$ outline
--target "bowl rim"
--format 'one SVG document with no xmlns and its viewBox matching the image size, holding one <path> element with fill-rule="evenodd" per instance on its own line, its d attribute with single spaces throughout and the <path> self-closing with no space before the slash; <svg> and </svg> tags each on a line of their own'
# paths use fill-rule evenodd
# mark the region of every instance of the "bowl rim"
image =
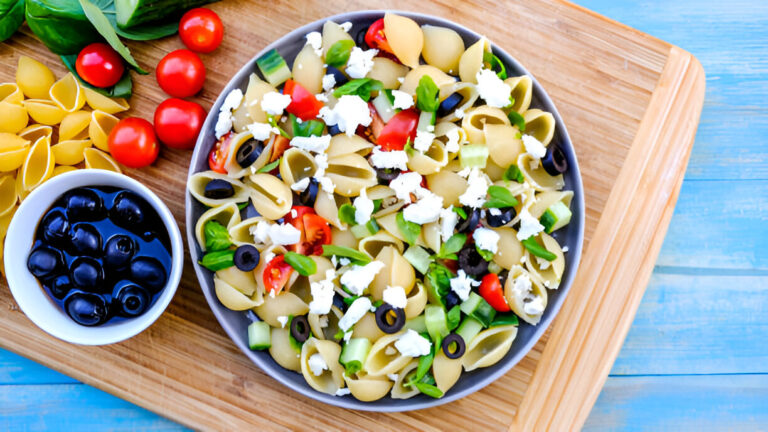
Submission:
<svg viewBox="0 0 768 432">
<path fill-rule="evenodd" d="M 208 304 L 217 320 L 235 345 L 266 374 L 292 390 L 306 397 L 331 405 L 363 411 L 388 412 L 401 412 L 429 408 L 449 403 L 469 395 L 487 386 L 506 373 L 526 356 L 545 332 L 562 306 L 578 271 L 583 248 L 585 217 L 585 205 L 582 179 L 572 141 L 559 112 L 549 95 L 533 75 L 515 58 L 488 38 L 494 53 L 506 63 L 531 78 L 533 91 L 540 99 L 542 108 L 554 116 L 561 143 L 569 161 L 569 168 L 575 180 L 570 186 L 574 194 L 572 205 L 576 244 L 569 244 L 567 270 L 558 289 L 562 294 L 554 304 L 550 304 L 540 322 L 536 325 L 533 336 L 511 357 L 491 366 L 493 372 L 463 389 L 451 392 L 439 399 L 425 398 L 419 400 L 407 399 L 413 403 L 405 405 L 382 405 L 381 400 L 365 402 L 352 398 L 335 396 L 319 392 L 308 386 L 298 386 L 287 378 L 288 373 L 297 374 L 278 365 L 280 369 L 273 373 L 274 368 L 253 352 L 243 341 L 242 336 L 224 316 L 224 306 L 219 303 L 211 286 L 206 287 L 206 269 L 199 265 L 200 253 L 194 232 L 193 207 L 194 197 L 186 190 L 186 228 L 190 254 L 198 281 Z M 441 17 L 423 13 L 392 9 L 374 9 L 346 12 L 321 18 L 303 25 L 272 41 L 251 58 L 235 73 L 222 90 L 209 111 L 198 138 L 189 166 L 188 179 L 197 172 L 195 166 L 200 157 L 207 157 L 208 149 L 203 150 L 206 134 L 210 134 L 217 120 L 219 109 L 229 92 L 240 87 L 235 85 L 256 70 L 256 60 L 271 49 L 277 49 L 295 40 L 303 39 L 307 33 L 319 30 L 326 21 L 333 21 L 338 23 L 362 21 L 392 13 L 432 25 L 445 26 L 476 39 L 486 37 L 462 25 Z"/>
<path fill-rule="evenodd" d="M 45 212 L 59 196 L 74 188 L 93 186 L 116 186 L 135 192 L 148 202 L 159 215 L 168 234 L 171 246 L 171 268 L 166 285 L 156 300 L 144 314 L 112 324 L 108 323 L 100 326 L 88 327 L 77 324 L 54 302 L 42 288 L 36 278 L 27 270 L 26 261 L 28 254 L 4 254 L 4 262 L 9 289 L 20 308 L 33 323 L 48 334 L 64 341 L 80 345 L 107 345 L 123 341 L 140 333 L 152 325 L 164 312 L 176 293 L 182 275 L 185 255 L 181 234 L 174 217 L 163 201 L 153 192 L 139 181 L 120 173 L 98 169 L 84 169 L 65 173 L 51 178 L 31 192 L 19 206 L 10 224 L 4 246 L 7 252 L 11 246 L 34 238 L 34 233 Z M 32 280 L 37 288 L 36 295 L 23 291 Z M 47 202 L 40 212 L 36 211 L 40 200 Z M 50 305 L 56 312 L 56 318 L 52 318 Z M 41 305 L 35 303 L 36 299 L 45 302 Z M 70 333 L 73 328 L 79 330 Z M 62 192 L 48 192 L 57 190 Z"/>
</svg>

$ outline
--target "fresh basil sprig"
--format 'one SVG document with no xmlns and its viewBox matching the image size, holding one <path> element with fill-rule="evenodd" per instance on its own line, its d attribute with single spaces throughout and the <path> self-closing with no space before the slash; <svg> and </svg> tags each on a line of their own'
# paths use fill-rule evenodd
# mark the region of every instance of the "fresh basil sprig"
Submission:
<svg viewBox="0 0 768 432">
<path fill-rule="evenodd" d="M 548 261 L 554 261 L 557 257 L 556 255 L 545 248 L 538 243 L 533 236 L 531 236 L 521 242 L 524 247 L 533 255 L 544 259 Z"/>
<path fill-rule="evenodd" d="M 345 65 L 348 61 L 352 49 L 355 45 L 354 41 L 347 39 L 339 40 L 330 47 L 326 55 L 326 65 L 333 67 L 339 67 Z"/>
<path fill-rule="evenodd" d="M 433 258 L 446 259 L 454 260 L 458 259 L 456 254 L 460 251 L 466 242 L 467 236 L 461 233 L 456 233 L 445 242 L 441 245 L 439 253 L 433 256 Z"/>
<path fill-rule="evenodd" d="M 335 256 L 348 258 L 352 262 L 358 265 L 365 265 L 371 262 L 371 259 L 363 253 L 357 250 L 347 247 L 327 244 L 322 246 L 323 251 L 322 256 L 327 257 Z"/>
<path fill-rule="evenodd" d="M 509 190 L 501 186 L 496 185 L 488 186 L 488 194 L 489 198 L 484 205 L 485 208 L 506 208 L 515 206 L 519 203 Z"/>
<path fill-rule="evenodd" d="M 201 265 L 214 272 L 234 266 L 234 250 L 228 250 L 216 251 L 205 254 L 200 262 Z"/>
<path fill-rule="evenodd" d="M 438 96 L 439 94 L 439 90 L 432 78 L 428 75 L 423 75 L 420 80 L 416 90 L 416 108 L 425 112 L 436 112 L 440 105 Z"/>
<path fill-rule="evenodd" d="M 339 220 L 344 223 L 351 225 L 355 225 L 356 223 L 355 215 L 356 211 L 355 207 L 349 203 L 345 203 L 339 208 L 338 213 Z"/>
<path fill-rule="evenodd" d="M 497 56 L 490 52 L 484 52 L 483 59 L 484 63 L 488 64 L 491 69 L 495 71 L 498 77 L 503 80 L 507 78 L 507 74 L 506 69 L 503 63 Z"/>
<path fill-rule="evenodd" d="M 417 240 L 421 232 L 421 225 L 405 220 L 402 212 L 398 212 L 396 217 L 396 221 L 398 228 L 405 239 L 409 245 L 413 245 Z"/>
<path fill-rule="evenodd" d="M 524 132 L 526 127 L 526 123 L 524 118 L 521 114 L 516 111 L 512 110 L 507 115 L 509 120 L 513 124 L 518 128 L 520 132 Z"/>
<path fill-rule="evenodd" d="M 360 79 L 353 79 L 336 89 L 333 94 L 335 97 L 339 98 L 344 95 L 356 95 L 363 99 L 366 102 L 370 100 L 372 92 L 383 90 L 383 82 L 369 78 L 362 78 Z"/>
<path fill-rule="evenodd" d="M 232 245 L 228 231 L 223 225 L 216 221 L 208 221 L 204 226 L 204 232 L 205 246 L 207 251 L 219 251 L 227 249 Z"/>
<path fill-rule="evenodd" d="M 511 164 L 507 169 L 503 175 L 503 180 L 508 181 L 515 181 L 518 183 L 524 183 L 524 177 L 521 171 L 516 164 Z"/>
</svg>

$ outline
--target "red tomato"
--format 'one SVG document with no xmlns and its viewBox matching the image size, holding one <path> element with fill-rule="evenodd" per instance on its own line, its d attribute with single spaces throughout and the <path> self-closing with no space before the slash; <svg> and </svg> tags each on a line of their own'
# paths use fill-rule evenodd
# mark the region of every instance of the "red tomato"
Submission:
<svg viewBox="0 0 768 432">
<path fill-rule="evenodd" d="M 478 293 L 482 297 L 497 311 L 502 312 L 506 312 L 510 311 L 510 308 L 506 301 L 500 281 L 497 275 L 493 273 L 490 273 L 484 276 L 479 287 Z"/>
<path fill-rule="evenodd" d="M 290 146 L 290 140 L 281 135 L 277 135 L 274 140 L 269 162 L 271 163 L 279 159 L 283 154 Z"/>
<path fill-rule="evenodd" d="M 199 56 L 190 50 L 180 49 L 167 54 L 159 63 L 157 67 L 156 74 L 158 83 L 165 92 L 174 97 L 183 98 L 192 96 L 199 92 L 202 88 L 205 80 L 206 72 L 204 65 Z"/>
<path fill-rule="evenodd" d="M 175 98 L 170 98 L 161 103 L 157 108 L 154 115 L 154 123 L 156 133 L 161 142 L 170 147 L 182 149 L 193 149 L 206 116 L 206 111 L 197 103 Z"/>
<path fill-rule="evenodd" d="M 224 174 L 228 173 L 225 167 L 231 141 L 233 134 L 230 132 L 220 138 L 210 151 L 208 159 L 209 168 L 214 171 Z"/>
<path fill-rule="evenodd" d="M 274 291 L 277 295 L 285 287 L 294 269 L 287 263 L 285 261 L 283 256 L 279 255 L 272 259 L 265 267 L 262 274 L 263 282 L 267 293 Z"/>
<path fill-rule="evenodd" d="M 394 116 L 390 120 L 383 128 L 377 139 L 377 143 L 386 151 L 400 151 L 404 149 L 405 145 L 410 139 L 411 143 L 415 138 L 419 119 L 419 115 L 416 110 L 411 109 L 401 111 Z"/>
<path fill-rule="evenodd" d="M 283 94 L 291 95 L 291 103 L 286 107 L 286 111 L 295 115 L 303 120 L 310 120 L 316 118 L 323 105 L 314 95 L 294 80 L 289 79 L 284 83 Z"/>
<path fill-rule="evenodd" d="M 112 130 L 108 138 L 108 143 L 109 151 L 116 161 L 130 168 L 139 168 L 147 166 L 151 164 L 157 159 L 159 151 L 159 145 L 152 124 L 148 121 L 144 119 L 135 117 L 129 117 L 121 120 Z"/>
<path fill-rule="evenodd" d="M 179 24 L 179 34 L 182 41 L 190 50 L 201 53 L 209 53 L 215 50 L 222 42 L 224 30 L 222 22 L 218 15 L 210 9 L 202 8 L 194 8 L 185 13 L 182 17 Z"/>
<path fill-rule="evenodd" d="M 384 33 L 384 19 L 382 18 L 372 23 L 365 35 L 365 42 L 370 48 L 382 50 L 389 53 L 393 53 L 392 49 L 389 44 Z"/>
<path fill-rule="evenodd" d="M 303 230 L 303 216 L 306 214 L 315 214 L 315 210 L 311 207 L 305 206 L 293 206 L 290 212 L 286 215 L 284 217 L 285 222 L 290 224 L 300 230 Z M 294 217 L 294 210 L 296 215 Z"/>
<path fill-rule="evenodd" d="M 299 243 L 289 246 L 292 251 L 305 255 L 318 255 L 322 254 L 322 245 L 331 243 L 332 239 L 331 229 L 326 220 L 320 216 L 316 214 L 312 207 L 302 206 L 294 206 L 289 214 L 285 216 L 285 221 L 301 231 L 301 239 Z M 292 216 L 295 210 L 296 216 Z"/>
<path fill-rule="evenodd" d="M 76 61 L 76 71 L 81 78 L 93 86 L 103 88 L 110 87 L 116 84 L 121 78 L 124 72 L 124 67 L 122 58 L 112 47 L 105 43 L 92 43 L 81 50 Z"/>
</svg>

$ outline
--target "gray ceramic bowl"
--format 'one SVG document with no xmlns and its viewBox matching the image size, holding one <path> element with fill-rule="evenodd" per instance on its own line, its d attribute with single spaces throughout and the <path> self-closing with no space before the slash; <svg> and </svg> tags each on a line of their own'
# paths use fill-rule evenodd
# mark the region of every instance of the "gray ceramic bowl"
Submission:
<svg viewBox="0 0 768 432">
<path fill-rule="evenodd" d="M 187 192 L 186 205 L 186 225 L 192 260 L 205 297 L 221 325 L 237 346 L 257 365 L 268 374 L 290 388 L 306 396 L 328 404 L 354 409 L 385 412 L 413 410 L 436 406 L 459 399 L 486 386 L 504 374 L 522 359 L 537 342 L 560 309 L 573 281 L 581 256 L 585 216 L 582 184 L 575 154 L 564 124 L 552 101 L 535 79 L 531 106 L 553 113 L 557 123 L 553 142 L 560 144 L 568 159 L 569 169 L 565 174 L 565 189 L 574 191 L 572 222 L 567 227 L 556 232 L 554 237 L 562 244 L 570 247 L 566 257 L 566 267 L 560 289 L 549 292 L 548 306 L 539 324 L 535 327 L 521 322 L 517 337 L 507 355 L 498 363 L 490 367 L 463 374 L 454 387 L 440 400 L 421 395 L 405 400 L 386 398 L 372 402 L 361 402 L 351 396 L 337 397 L 318 392 L 311 388 L 300 374 L 284 369 L 275 362 L 268 353 L 250 350 L 247 343 L 247 327 L 251 320 L 252 314 L 232 311 L 222 306 L 215 295 L 211 272 L 197 264 L 201 257 L 201 251 L 195 240 L 194 230 L 195 222 L 205 209 Z M 353 25 L 350 34 L 354 37 L 383 15 L 386 11 L 360 11 L 337 15 L 302 26 L 269 45 L 244 65 L 227 85 L 211 109 L 198 140 L 190 165 L 189 175 L 208 169 L 207 156 L 215 141 L 213 132 L 219 109 L 226 95 L 236 87 L 245 90 L 250 73 L 257 72 L 256 59 L 267 51 L 274 48 L 291 64 L 296 55 L 305 44 L 305 35 L 312 31 L 320 31 L 324 22 L 329 19 L 339 23 L 350 21 Z M 460 34 L 468 47 L 479 39 L 480 35 L 462 26 L 446 20 L 418 13 L 395 12 L 413 19 L 420 24 L 431 24 L 452 28 Z M 520 63 L 494 44 L 493 51 L 507 66 L 510 76 L 530 74 Z"/>
</svg>

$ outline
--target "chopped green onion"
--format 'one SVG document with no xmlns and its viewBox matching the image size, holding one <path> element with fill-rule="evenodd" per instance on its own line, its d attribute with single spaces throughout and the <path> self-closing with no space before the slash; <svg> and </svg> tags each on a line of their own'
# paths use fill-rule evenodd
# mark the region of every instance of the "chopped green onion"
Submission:
<svg viewBox="0 0 768 432">
<path fill-rule="evenodd" d="M 345 343 L 342 349 L 339 361 L 345 368 L 345 374 L 349 376 L 360 371 L 370 351 L 372 345 L 369 339 L 365 338 L 352 338 L 347 342 Z"/>
<path fill-rule="evenodd" d="M 355 44 L 354 41 L 347 39 L 336 41 L 328 50 L 325 58 L 325 62 L 328 66 L 337 67 L 337 68 L 346 64 L 349 58 L 351 51 Z"/>
<path fill-rule="evenodd" d="M 293 252 L 289 252 L 284 253 L 284 258 L 285 262 L 295 269 L 300 275 L 305 276 L 309 276 L 315 274 L 317 271 L 317 266 L 314 260 L 306 256 Z"/>
<path fill-rule="evenodd" d="M 506 69 L 503 63 L 497 56 L 490 52 L 484 52 L 483 59 L 484 63 L 488 64 L 492 70 L 496 71 L 498 77 L 503 80 L 507 78 L 507 74 Z M 498 71 L 495 70 L 498 69 Z"/>
<path fill-rule="evenodd" d="M 276 168 L 279 164 L 281 160 L 282 159 L 278 159 L 264 166 L 258 170 L 257 169 L 257 173 L 266 173 L 270 172 Z"/>
<path fill-rule="evenodd" d="M 370 263 L 371 259 L 363 253 L 357 250 L 348 247 L 335 245 L 323 245 L 322 247 L 323 251 L 322 256 L 327 257 L 335 256 L 349 258 L 354 264 L 363 265 Z"/>
<path fill-rule="evenodd" d="M 467 215 L 466 211 L 461 207 L 453 207 L 452 211 L 459 215 L 461 218 L 466 220 L 468 216 Z"/>
<path fill-rule="evenodd" d="M 520 169 L 515 164 L 511 164 L 507 169 L 503 175 L 503 180 L 508 181 L 515 181 L 518 183 L 524 183 L 524 177 Z"/>
<path fill-rule="evenodd" d="M 225 250 L 221 251 L 216 251 L 205 254 L 200 262 L 201 265 L 214 272 L 234 266 L 233 256 L 234 258 L 234 250 Z"/>
<path fill-rule="evenodd" d="M 519 203 L 509 190 L 504 187 L 496 185 L 492 185 L 488 187 L 489 199 L 485 202 L 484 207 L 487 208 L 506 208 L 515 206 Z"/>
<path fill-rule="evenodd" d="M 205 247 L 207 251 L 219 251 L 227 249 L 232 245 L 228 231 L 224 226 L 217 221 L 212 220 L 205 223 L 204 228 Z"/>
<path fill-rule="evenodd" d="M 429 334 L 433 341 L 442 340 L 449 332 L 446 313 L 445 309 L 441 306 L 428 304 L 424 311 L 427 329 Z"/>
<path fill-rule="evenodd" d="M 526 127 L 526 123 L 524 117 L 516 111 L 513 110 L 508 113 L 508 118 L 512 124 L 518 127 L 520 132 L 524 132 Z"/>
<path fill-rule="evenodd" d="M 549 251 L 537 242 L 534 236 L 531 236 L 521 242 L 526 249 L 533 255 L 544 259 L 548 261 L 554 261 L 557 257 L 555 254 Z"/>
<path fill-rule="evenodd" d="M 404 236 L 409 245 L 413 245 L 416 241 L 421 233 L 421 226 L 415 223 L 408 221 L 404 219 L 403 212 L 398 212 L 396 217 L 396 221 L 398 228 L 403 236 Z"/>
<path fill-rule="evenodd" d="M 355 207 L 349 203 L 345 203 L 339 208 L 338 213 L 339 220 L 344 223 L 351 225 L 355 225 L 356 223 L 355 215 L 356 211 Z"/>
<path fill-rule="evenodd" d="M 462 322 L 456 331 L 459 336 L 461 336 L 467 346 L 469 345 L 471 341 L 483 328 L 483 324 L 479 321 L 471 316 L 467 316 Z"/>
</svg>

